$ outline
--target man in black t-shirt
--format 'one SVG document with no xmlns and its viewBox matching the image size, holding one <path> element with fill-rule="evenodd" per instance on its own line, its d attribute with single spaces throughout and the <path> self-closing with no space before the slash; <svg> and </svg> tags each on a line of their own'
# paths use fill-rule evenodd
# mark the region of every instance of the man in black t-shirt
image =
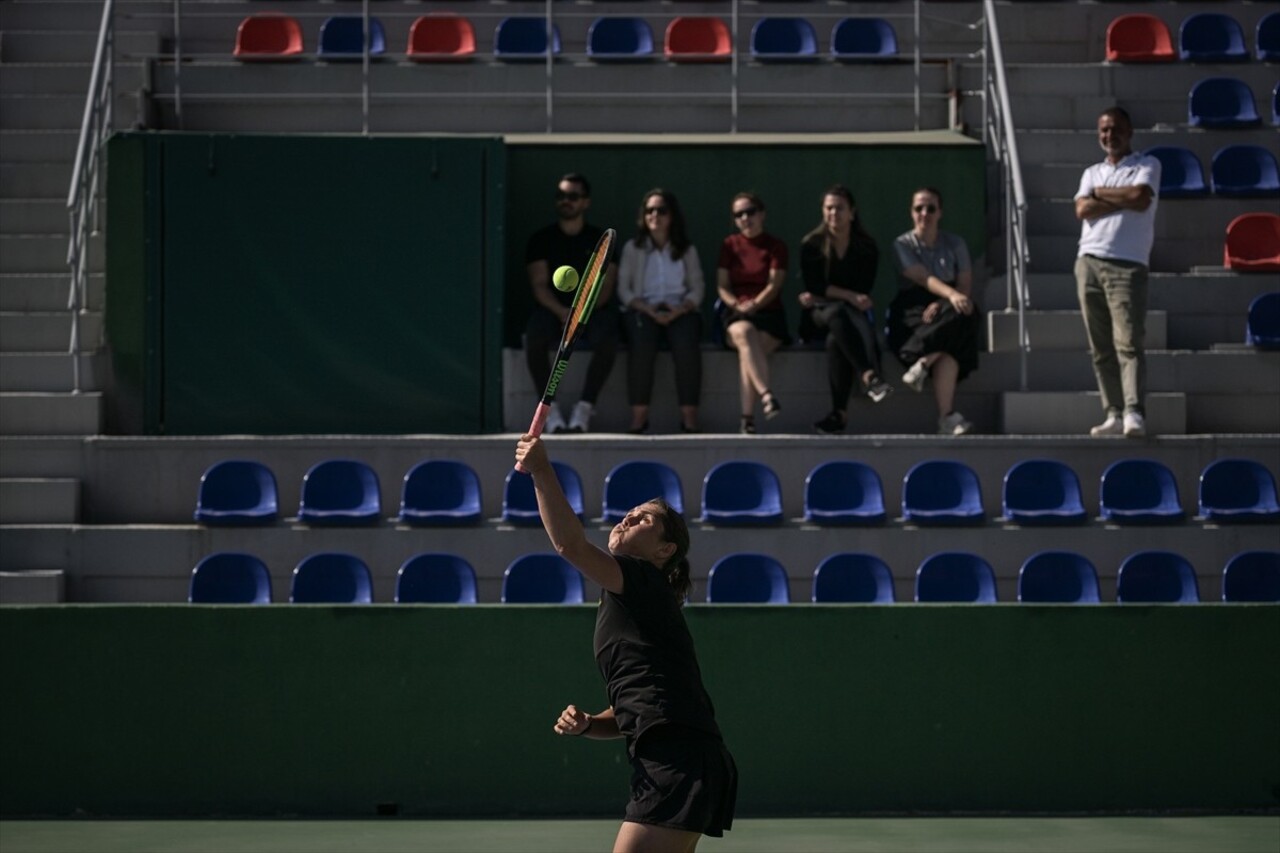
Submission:
<svg viewBox="0 0 1280 853">
<path fill-rule="evenodd" d="M 550 377 L 552 353 L 558 346 L 575 292 L 561 292 L 551 285 L 551 275 L 559 266 L 569 265 L 581 275 L 603 230 L 586 223 L 585 214 L 590 205 L 590 187 L 586 177 L 571 172 L 560 179 L 555 197 L 557 221 L 535 232 L 528 241 L 525 258 L 527 273 L 535 304 L 526 326 L 524 344 L 527 363 L 537 395 L 541 396 Z M 618 347 L 618 314 L 613 294 L 617 270 L 616 261 L 611 260 L 596 305 L 584 333 L 584 341 L 592 351 L 580 400 L 574 407 L 567 425 L 558 406 L 553 403 L 545 427 L 547 432 L 586 432 L 599 394 L 613 367 Z"/>
</svg>

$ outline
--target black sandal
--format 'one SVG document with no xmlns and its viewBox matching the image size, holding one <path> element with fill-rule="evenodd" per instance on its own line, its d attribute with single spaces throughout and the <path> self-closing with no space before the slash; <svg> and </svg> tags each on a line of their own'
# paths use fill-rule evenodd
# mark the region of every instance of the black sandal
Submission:
<svg viewBox="0 0 1280 853">
<path fill-rule="evenodd" d="M 753 417 L 749 415 L 745 415 L 741 417 L 740 433 L 746 435 L 752 435 L 756 434 L 756 431 Z"/>
<path fill-rule="evenodd" d="M 766 418 L 770 420 L 780 414 L 781 408 L 780 404 L 771 391 L 766 391 L 762 398 L 763 411 Z"/>
</svg>

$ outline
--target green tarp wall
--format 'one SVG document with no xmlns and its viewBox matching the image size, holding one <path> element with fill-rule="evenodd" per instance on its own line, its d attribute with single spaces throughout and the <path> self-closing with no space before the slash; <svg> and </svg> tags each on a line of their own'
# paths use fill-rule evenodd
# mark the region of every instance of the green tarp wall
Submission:
<svg viewBox="0 0 1280 853">
<path fill-rule="evenodd" d="M 567 702 L 598 710 L 605 696 L 590 652 L 594 607 L 312 606 L 277 604 L 259 607 L 171 606 L 5 607 L 0 622 L 0 733 L 0 807 L 5 815 L 376 815 L 620 815 L 630 778 L 621 744 L 555 737 L 550 725 Z M 1280 803 L 1280 688 L 1275 669 L 1280 606 L 1203 604 L 1192 606 L 691 606 L 687 614 L 722 728 L 741 768 L 740 816 L 900 812 L 1049 812 L 1276 808 Z"/>
</svg>

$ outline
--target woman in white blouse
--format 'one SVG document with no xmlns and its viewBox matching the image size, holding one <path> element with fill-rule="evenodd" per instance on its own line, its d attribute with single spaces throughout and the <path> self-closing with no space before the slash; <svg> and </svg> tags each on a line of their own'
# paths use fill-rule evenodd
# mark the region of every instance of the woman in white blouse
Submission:
<svg viewBox="0 0 1280 853">
<path fill-rule="evenodd" d="M 682 432 L 699 432 L 698 410 L 701 384 L 701 307 L 704 291 L 704 279 L 696 248 L 689 243 L 681 210 L 676 195 L 660 188 L 645 193 L 637 218 L 637 234 L 623 246 L 617 288 L 624 311 L 623 327 L 628 341 L 628 395 L 633 413 L 629 433 L 638 434 L 647 432 L 655 362 L 660 342 L 665 339 L 672 353 Z"/>
</svg>

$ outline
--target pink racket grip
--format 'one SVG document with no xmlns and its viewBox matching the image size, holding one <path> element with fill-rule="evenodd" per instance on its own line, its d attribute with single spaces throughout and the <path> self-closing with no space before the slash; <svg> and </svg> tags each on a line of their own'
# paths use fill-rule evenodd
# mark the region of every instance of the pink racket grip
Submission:
<svg viewBox="0 0 1280 853">
<path fill-rule="evenodd" d="M 545 423 L 550 411 L 550 406 L 545 403 L 540 403 L 526 434 L 536 437 L 541 435 L 545 427 Z M 514 468 L 522 473 L 527 473 L 526 469 L 518 462 Z"/>
</svg>

